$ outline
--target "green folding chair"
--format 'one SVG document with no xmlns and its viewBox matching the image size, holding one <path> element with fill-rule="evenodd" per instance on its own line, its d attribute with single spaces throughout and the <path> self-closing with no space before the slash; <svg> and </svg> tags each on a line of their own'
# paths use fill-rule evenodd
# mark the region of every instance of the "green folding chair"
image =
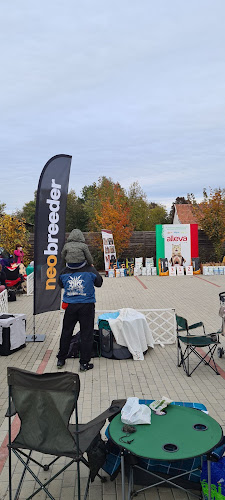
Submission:
<svg viewBox="0 0 225 500">
<path fill-rule="evenodd" d="M 176 315 L 177 333 L 177 365 L 178 367 L 182 366 L 187 376 L 191 376 L 201 363 L 208 366 L 219 376 L 219 373 L 214 358 L 214 353 L 219 343 L 219 334 L 217 333 L 206 334 L 203 322 L 199 322 L 191 325 L 189 325 L 186 319 L 180 316 Z M 196 355 L 199 361 L 197 365 L 192 369 L 190 371 L 190 366 L 189 361 L 192 354 Z M 201 333 L 194 335 L 190 332 L 197 329 L 200 329 Z M 206 349 L 203 356 L 198 348 L 202 348 Z"/>
<path fill-rule="evenodd" d="M 103 481 L 107 480 L 99 475 L 98 470 L 104 462 L 99 466 L 95 453 L 97 442 L 100 438 L 100 431 L 104 425 L 107 418 L 109 419 L 119 413 L 125 402 L 124 400 L 113 401 L 108 409 L 86 424 L 78 424 L 78 410 L 77 405 L 80 389 L 80 380 L 78 374 L 65 372 L 38 374 L 16 368 L 8 367 L 7 372 L 9 395 L 9 403 L 8 410 L 6 415 L 9 419 L 9 500 L 18 500 L 26 472 L 28 471 L 36 482 L 33 493 L 26 497 L 29 500 L 42 491 L 51 499 L 55 500 L 48 488 L 52 481 L 73 464 L 76 463 L 77 475 L 74 471 L 74 486 L 76 479 L 77 493 L 76 499 L 81 500 L 80 473 L 80 463 L 84 464 L 89 470 L 83 499 L 87 498 L 90 483 L 96 475 Z M 16 489 L 13 485 L 12 451 L 24 466 Z M 12 417 L 18 413 L 20 421 L 20 430 L 14 438 L 12 430 Z M 65 457 L 65 462 L 55 474 L 50 474 L 51 466 L 61 457 Z M 46 464 L 32 455 L 32 451 L 53 457 L 50 463 Z M 44 476 L 37 473 L 37 468 L 31 466 L 37 465 L 46 472 Z M 49 479 L 45 478 L 49 469 Z M 13 489 L 17 490 L 13 496 Z M 84 456 L 86 452 L 88 459 Z"/>
</svg>

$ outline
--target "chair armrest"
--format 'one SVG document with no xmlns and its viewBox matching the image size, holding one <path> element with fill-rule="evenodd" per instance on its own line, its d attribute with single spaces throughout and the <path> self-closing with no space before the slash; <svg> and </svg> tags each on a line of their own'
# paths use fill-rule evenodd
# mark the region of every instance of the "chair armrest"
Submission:
<svg viewBox="0 0 225 500">
<path fill-rule="evenodd" d="M 189 330 L 200 327 L 202 326 L 204 330 L 204 326 L 203 322 L 199 322 L 188 326 L 188 328 Z"/>
<path fill-rule="evenodd" d="M 211 333 L 205 334 L 206 337 L 210 337 L 211 339 L 217 342 L 219 342 L 219 334 L 218 332 L 215 332 Z"/>
<path fill-rule="evenodd" d="M 122 399 L 118 400 L 113 400 L 109 408 L 93 419 L 87 423 L 86 424 L 82 424 L 81 430 L 78 431 L 78 433 L 81 433 L 85 431 L 89 428 L 101 425 L 103 426 L 105 423 L 106 419 L 110 420 L 114 417 L 119 413 L 126 402 L 126 399 Z"/>
</svg>

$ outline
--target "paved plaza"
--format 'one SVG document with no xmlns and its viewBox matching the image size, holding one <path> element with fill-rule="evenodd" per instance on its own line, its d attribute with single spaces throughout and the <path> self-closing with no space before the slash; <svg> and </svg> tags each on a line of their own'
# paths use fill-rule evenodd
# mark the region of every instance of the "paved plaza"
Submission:
<svg viewBox="0 0 225 500">
<path fill-rule="evenodd" d="M 81 390 L 78 403 L 80 420 L 83 424 L 108 407 L 113 399 L 136 396 L 142 399 L 154 399 L 165 395 L 175 401 L 186 401 L 202 403 L 208 408 L 209 414 L 217 420 L 225 430 L 225 357 L 215 359 L 221 370 L 221 376 L 216 375 L 210 368 L 202 365 L 188 378 L 182 369 L 176 366 L 177 357 L 176 344 L 163 347 L 156 345 L 154 349 L 149 348 L 144 361 L 122 360 L 110 360 L 103 358 L 94 358 L 94 370 L 80 374 Z M 218 314 L 219 308 L 219 293 L 225 291 L 225 277 L 221 276 L 199 276 L 162 277 L 150 276 L 104 279 L 102 288 L 96 290 L 96 310 L 115 310 L 128 307 L 136 309 L 155 309 L 174 308 L 176 313 L 187 318 L 190 323 L 202 320 L 205 324 L 207 332 L 216 332 L 221 326 L 221 319 Z M 8 498 L 8 463 L 6 453 L 8 422 L 4 415 L 7 408 L 7 387 L 6 372 L 7 366 L 14 366 L 40 373 L 56 371 L 56 356 L 58 348 L 62 318 L 62 313 L 58 311 L 35 316 L 35 328 L 37 334 L 42 333 L 46 335 L 45 341 L 40 343 L 28 343 L 26 348 L 6 357 L 0 357 L 0 500 Z M 121 500 L 121 478 L 120 473 L 114 483 L 109 480 L 102 485 L 98 478 L 90 485 L 89 500 Z M 74 485 L 74 471 L 70 469 L 61 477 L 53 482 L 50 491 L 56 499 L 70 500 L 76 498 L 76 489 Z M 183 500 L 194 497 L 179 490 L 162 487 L 138 495 L 138 500 Z M 24 313 L 27 317 L 27 334 L 33 334 L 33 296 L 18 296 L 16 302 L 9 303 L 9 313 Z M 31 476 L 27 473 L 19 500 L 27 498 L 34 488 L 34 482 Z M 68 359 L 64 370 L 78 372 L 79 364 L 78 359 Z M 18 477 L 21 465 L 14 461 L 14 478 Z M 47 497 L 41 492 L 35 498 L 43 500 Z M 225 339 L 220 335 L 221 344 L 225 349 Z M 52 472 L 41 472 L 43 478 Z M 83 477 L 87 474 L 86 470 L 81 469 Z M 59 466 L 53 465 L 54 470 Z"/>
</svg>

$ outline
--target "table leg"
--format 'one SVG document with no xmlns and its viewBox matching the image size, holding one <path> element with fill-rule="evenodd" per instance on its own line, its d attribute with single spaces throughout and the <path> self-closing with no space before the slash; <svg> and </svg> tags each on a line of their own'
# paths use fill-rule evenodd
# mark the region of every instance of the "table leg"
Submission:
<svg viewBox="0 0 225 500">
<path fill-rule="evenodd" d="M 211 461 L 209 460 L 207 460 L 207 464 L 208 480 L 208 500 L 211 500 Z"/>
<path fill-rule="evenodd" d="M 129 475 L 128 492 L 128 500 L 132 499 L 131 498 L 131 495 L 133 491 L 133 469 L 132 465 L 130 465 L 129 470 Z"/>
<path fill-rule="evenodd" d="M 125 497 L 125 470 L 124 457 L 124 453 L 122 450 L 121 455 L 121 470 L 122 486 L 122 500 L 126 500 Z"/>
</svg>

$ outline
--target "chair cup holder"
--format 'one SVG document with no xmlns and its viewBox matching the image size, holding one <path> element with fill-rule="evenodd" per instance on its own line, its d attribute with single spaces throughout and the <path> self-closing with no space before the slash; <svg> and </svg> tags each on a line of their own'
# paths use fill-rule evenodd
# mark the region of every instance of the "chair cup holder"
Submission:
<svg viewBox="0 0 225 500">
<path fill-rule="evenodd" d="M 197 423 L 198 424 L 194 424 L 193 427 L 193 429 L 199 431 L 204 431 L 208 429 L 208 427 L 206 425 Z"/>
<path fill-rule="evenodd" d="M 179 447 L 178 449 L 178 446 L 172 443 L 165 443 L 167 444 L 163 445 L 163 447 L 162 447 L 164 451 L 171 453 L 175 453 L 174 452 L 178 451 Z"/>
</svg>

